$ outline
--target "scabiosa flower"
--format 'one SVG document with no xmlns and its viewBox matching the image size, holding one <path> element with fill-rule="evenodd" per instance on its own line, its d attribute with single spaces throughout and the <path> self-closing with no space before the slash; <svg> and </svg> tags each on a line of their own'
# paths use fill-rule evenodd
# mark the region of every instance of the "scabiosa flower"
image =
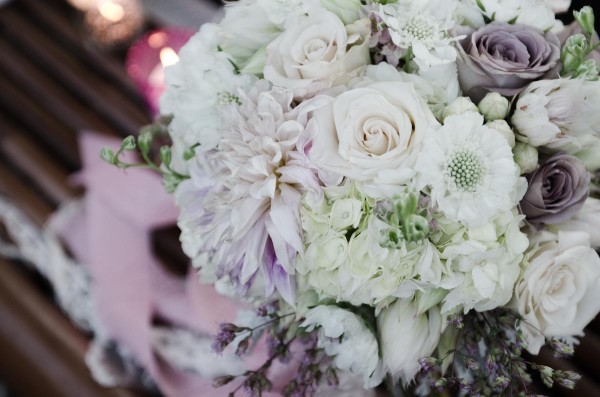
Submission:
<svg viewBox="0 0 600 397">
<path fill-rule="evenodd" d="M 516 204 L 519 198 L 517 192 L 520 180 L 518 168 L 514 161 L 511 149 L 505 138 L 498 132 L 483 125 L 484 118 L 475 112 L 446 118 L 444 126 L 436 133 L 429 134 L 417 162 L 418 182 L 421 187 L 429 186 L 432 199 L 443 213 L 451 220 L 461 222 L 468 226 L 480 226 L 488 222 L 497 214 L 511 210 Z"/>
<path fill-rule="evenodd" d="M 455 40 L 447 33 L 455 25 L 451 17 L 457 5 L 457 1 L 439 0 L 416 2 L 401 2 L 381 6 L 379 14 L 383 21 L 387 25 L 389 34 L 394 44 L 404 50 L 412 49 L 416 62 L 421 68 L 443 63 L 451 63 L 456 59 L 457 53 L 451 43 Z"/>
</svg>

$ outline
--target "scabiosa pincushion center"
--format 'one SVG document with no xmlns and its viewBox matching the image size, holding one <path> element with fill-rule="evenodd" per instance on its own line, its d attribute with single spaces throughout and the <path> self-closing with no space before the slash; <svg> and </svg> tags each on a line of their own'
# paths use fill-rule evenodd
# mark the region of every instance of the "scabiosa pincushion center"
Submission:
<svg viewBox="0 0 600 397">
<path fill-rule="evenodd" d="M 486 173 L 486 167 L 482 159 L 480 159 L 476 151 L 467 149 L 458 149 L 448 160 L 444 170 L 445 177 L 449 179 L 449 188 L 454 191 L 475 192 L 481 183 Z"/>
</svg>

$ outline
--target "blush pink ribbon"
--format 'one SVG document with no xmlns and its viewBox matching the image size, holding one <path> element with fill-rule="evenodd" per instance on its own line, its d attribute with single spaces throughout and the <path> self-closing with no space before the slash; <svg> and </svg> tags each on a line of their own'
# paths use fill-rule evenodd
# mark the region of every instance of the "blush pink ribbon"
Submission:
<svg viewBox="0 0 600 397">
<path fill-rule="evenodd" d="M 148 170 L 132 169 L 125 172 L 109 165 L 100 159 L 99 152 L 104 147 L 118 148 L 121 142 L 96 133 L 84 132 L 79 139 L 83 168 L 75 179 L 87 188 L 84 200 L 85 209 L 79 218 L 73 220 L 63 233 L 63 237 L 78 260 L 88 265 L 93 280 L 94 296 L 99 317 L 109 336 L 132 352 L 139 363 L 148 371 L 164 394 L 169 397 L 198 397 L 202 396 L 225 397 L 236 385 L 215 389 L 211 386 L 212 380 L 178 370 L 158 358 L 151 346 L 152 321 L 157 318 L 198 333 L 215 334 L 219 323 L 234 321 L 239 308 L 236 303 L 218 294 L 212 286 L 200 284 L 192 270 L 187 278 L 178 278 L 164 270 L 152 253 L 150 231 L 155 228 L 174 224 L 178 213 L 173 203 L 173 198 L 165 193 L 160 176 Z M 293 375 L 288 367 L 275 366 L 270 373 L 276 381 L 275 389 L 281 388 Z M 266 358 L 266 349 L 263 344 L 247 362 L 248 368 L 257 368 Z M 279 393 L 266 393 L 265 396 L 276 397 Z"/>
</svg>

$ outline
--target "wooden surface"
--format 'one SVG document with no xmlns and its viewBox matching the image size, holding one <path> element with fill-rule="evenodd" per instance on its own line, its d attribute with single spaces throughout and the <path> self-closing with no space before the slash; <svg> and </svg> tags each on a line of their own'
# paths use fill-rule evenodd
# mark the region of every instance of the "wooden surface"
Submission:
<svg viewBox="0 0 600 397">
<path fill-rule="evenodd" d="M 0 193 L 14 199 L 33 220 L 41 225 L 59 204 L 82 193 L 67 182 L 67 176 L 79 169 L 80 162 L 77 152 L 77 131 L 89 129 L 115 136 L 125 136 L 136 132 L 138 128 L 150 121 L 144 105 L 135 88 L 124 73 L 122 54 L 100 50 L 87 41 L 81 23 L 81 16 L 61 0 L 17 0 L 0 10 Z M 105 390 L 92 380 L 83 361 L 88 339 L 76 330 L 52 302 L 51 291 L 41 279 L 18 264 L 0 260 L 0 380 L 4 381 L 22 397 L 140 396 L 140 392 L 118 389 Z M 551 395 L 593 397 L 600 396 L 600 321 L 596 320 L 590 327 L 578 350 L 574 361 L 557 363 L 545 353 L 540 359 L 544 362 L 554 361 L 554 366 L 576 369 L 585 375 L 576 392 L 558 389 Z M 176 228 L 155 232 L 156 252 L 175 273 L 184 273 L 187 261 L 180 251 Z"/>
</svg>

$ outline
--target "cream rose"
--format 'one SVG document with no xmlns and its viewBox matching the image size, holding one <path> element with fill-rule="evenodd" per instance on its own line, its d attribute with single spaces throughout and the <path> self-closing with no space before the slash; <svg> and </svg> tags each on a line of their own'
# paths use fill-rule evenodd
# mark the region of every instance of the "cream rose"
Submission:
<svg viewBox="0 0 600 397">
<path fill-rule="evenodd" d="M 267 58 L 264 74 L 265 78 L 275 85 L 291 89 L 296 99 L 303 99 L 313 96 L 317 93 L 336 84 L 344 84 L 351 78 L 356 70 L 370 63 L 369 50 L 366 39 L 370 32 L 370 21 L 365 18 L 347 26 L 333 13 L 320 8 L 317 12 L 313 12 L 295 19 L 285 31 L 275 40 L 267 46 Z"/>
<path fill-rule="evenodd" d="M 310 155 L 314 163 L 323 171 L 351 178 L 360 182 L 405 183 L 414 175 L 413 167 L 425 136 L 431 128 L 439 125 L 432 113 L 415 92 L 414 86 L 410 83 L 393 81 L 374 83 L 347 91 L 339 96 L 331 103 L 315 112 L 313 116 L 317 122 L 319 131 L 314 140 Z"/>
<path fill-rule="evenodd" d="M 600 257 L 590 246 L 590 236 L 583 232 L 559 232 L 557 236 L 546 232 L 542 241 L 535 245 L 533 249 L 526 258 L 524 272 L 516 287 L 512 305 L 524 319 L 522 326 L 528 342 L 528 350 L 533 354 L 537 354 L 544 343 L 544 337 L 567 337 L 582 334 L 584 328 L 600 311 Z"/>
</svg>

